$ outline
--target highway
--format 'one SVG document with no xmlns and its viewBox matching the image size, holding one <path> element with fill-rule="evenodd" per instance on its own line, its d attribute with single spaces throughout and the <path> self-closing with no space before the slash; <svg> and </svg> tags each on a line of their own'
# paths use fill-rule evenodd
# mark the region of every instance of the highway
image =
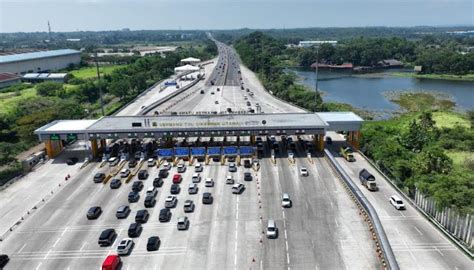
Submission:
<svg viewBox="0 0 474 270">
<path fill-rule="evenodd" d="M 315 155 L 309 160 L 302 146 L 298 145 L 294 161 L 288 159 L 284 143 L 280 143 L 281 153 L 274 164 L 269 158 L 270 152 L 267 146 L 258 171 L 239 166 L 237 172 L 229 173 L 227 165 L 212 162 L 204 167 L 198 193 L 191 196 L 186 190 L 194 170 L 190 165 L 183 175 L 177 208 L 173 209 L 171 221 L 163 223 L 158 221 L 159 212 L 170 192 L 171 179 L 177 170 L 173 167 L 159 190 L 155 207 L 149 208 L 150 216 L 140 237 L 134 238 L 135 246 L 130 255 L 123 257 L 123 269 L 380 269 L 381 265 L 375 253 L 375 246 L 368 229 L 356 206 L 323 157 Z M 127 203 L 127 196 L 136 177 L 129 183 L 123 183 L 119 189 L 111 189 L 108 184 L 94 184 L 92 178 L 96 172 L 111 172 L 109 166 L 99 167 L 96 162 L 80 170 L 75 168 L 73 178 L 0 243 L 0 252 L 9 254 L 11 260 L 5 269 L 97 269 L 108 254 L 115 253 L 118 242 L 127 237 L 127 230 L 138 210 L 143 209 L 145 190 L 152 186 L 160 168 L 141 166 L 150 173 L 137 203 Z M 221 113 L 245 111 L 259 103 L 262 113 L 305 111 L 275 98 L 265 90 L 253 73 L 238 62 L 238 57 L 230 47 L 218 42 L 219 59 L 206 68 L 206 80 L 155 108 L 161 114 L 191 112 Z M 397 258 L 404 269 L 470 269 L 469 261 L 456 255 L 450 256 L 457 251 L 444 246 L 422 251 L 420 256 L 400 241 L 393 245 Z M 119 235 L 111 247 L 99 247 L 97 241 L 101 231 L 113 227 Z M 380 206 L 375 205 L 384 223 L 390 222 L 392 216 L 396 214 L 388 203 L 380 201 Z M 277 239 L 266 239 L 264 232 L 268 219 L 274 219 L 280 232 Z M 231 194 L 231 185 L 225 184 L 225 177 L 230 174 L 247 188 L 240 194 Z M 146 243 L 149 236 L 160 236 L 161 245 L 158 251 L 146 252 Z M 101 206 L 104 213 L 96 220 L 86 220 L 86 211 L 93 206 Z M 188 230 L 178 232 L 176 224 L 177 217 L 187 215 L 191 223 Z M 117 219 L 114 214 L 120 205 L 130 205 L 131 213 L 126 219 Z M 289 193 L 294 204 L 291 208 L 281 208 L 281 193 Z M 196 205 L 194 213 L 184 213 L 183 204 L 186 199 L 192 199 Z M 204 205 L 201 200 L 203 192 L 211 192 L 214 198 L 213 204 Z M 397 224 L 399 233 L 412 233 L 411 226 L 403 221 Z M 416 219 L 421 232 L 429 231 L 430 225 L 422 219 Z M 204 180 L 207 176 L 214 179 L 215 187 L 204 187 Z M 303 166 L 309 169 L 309 177 L 300 176 L 299 169 Z M 243 181 L 243 172 L 252 172 L 253 181 Z M 360 168 L 346 163 L 347 168 L 353 175 Z M 445 240 L 440 235 L 426 242 L 430 244 Z M 135 111 L 143 105 L 135 101 L 128 110 Z M 424 238 L 408 234 L 399 241 Z M 45 164 L 42 170 L 56 170 L 51 165 Z M 449 263 L 453 258 L 461 263 L 455 264 Z M 391 236 L 393 226 L 386 232 Z M 379 192 L 373 196 L 380 196 L 385 193 Z M 39 174 L 32 172 L 31 177 Z"/>
</svg>

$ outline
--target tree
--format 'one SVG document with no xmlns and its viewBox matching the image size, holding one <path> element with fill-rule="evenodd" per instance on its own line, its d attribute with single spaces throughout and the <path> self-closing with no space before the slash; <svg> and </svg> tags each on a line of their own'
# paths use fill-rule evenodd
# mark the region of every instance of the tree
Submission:
<svg viewBox="0 0 474 270">
<path fill-rule="evenodd" d="M 58 96 L 64 93 L 63 85 L 61 83 L 55 82 L 44 82 L 39 84 L 38 85 L 37 83 L 36 88 L 38 95 L 45 96 Z"/>
<path fill-rule="evenodd" d="M 446 174 L 450 172 L 453 167 L 453 163 L 451 159 L 444 153 L 442 149 L 436 146 L 432 146 L 423 150 L 420 154 L 416 157 L 415 162 L 416 163 L 415 170 L 419 175 L 435 173 L 442 174 Z"/>
<path fill-rule="evenodd" d="M 113 83 L 110 83 L 109 90 L 110 93 L 122 99 L 127 96 L 130 86 L 128 81 L 124 79 L 120 79 L 122 80 L 116 80 L 111 82 Z"/>
</svg>

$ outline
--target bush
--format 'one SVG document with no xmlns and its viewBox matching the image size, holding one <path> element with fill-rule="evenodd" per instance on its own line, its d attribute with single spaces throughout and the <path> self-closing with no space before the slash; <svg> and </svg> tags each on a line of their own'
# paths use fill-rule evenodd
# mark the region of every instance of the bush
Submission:
<svg viewBox="0 0 474 270">
<path fill-rule="evenodd" d="M 63 84 L 56 82 L 44 82 L 36 85 L 37 94 L 43 96 L 59 96 L 63 94 L 64 94 Z"/>
<path fill-rule="evenodd" d="M 16 162 L 9 165 L 9 166 L 4 169 L 0 170 L 0 186 L 2 186 L 8 182 L 8 181 L 17 176 L 21 175 L 22 171 L 22 168 L 20 163 L 18 162 Z"/>
</svg>

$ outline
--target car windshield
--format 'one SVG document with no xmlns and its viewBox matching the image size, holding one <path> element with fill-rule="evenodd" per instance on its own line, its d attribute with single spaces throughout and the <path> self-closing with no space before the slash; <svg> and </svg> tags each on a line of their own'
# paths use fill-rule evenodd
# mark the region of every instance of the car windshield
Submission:
<svg viewBox="0 0 474 270">
<path fill-rule="evenodd" d="M 121 243 L 118 247 L 119 248 L 116 248 L 120 250 L 125 249 L 126 246 L 124 246 L 126 245 Z"/>
<path fill-rule="evenodd" d="M 396 203 L 398 204 L 402 204 L 404 203 L 400 200 L 396 200 Z"/>
</svg>

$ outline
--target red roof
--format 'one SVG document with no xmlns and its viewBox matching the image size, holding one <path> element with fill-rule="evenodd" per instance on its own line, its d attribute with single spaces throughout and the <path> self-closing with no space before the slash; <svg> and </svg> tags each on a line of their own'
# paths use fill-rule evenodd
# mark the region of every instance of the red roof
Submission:
<svg viewBox="0 0 474 270">
<path fill-rule="evenodd" d="M 19 79 L 21 78 L 17 75 L 12 73 L 0 73 L 0 82 L 8 81 L 13 80 Z"/>
</svg>

